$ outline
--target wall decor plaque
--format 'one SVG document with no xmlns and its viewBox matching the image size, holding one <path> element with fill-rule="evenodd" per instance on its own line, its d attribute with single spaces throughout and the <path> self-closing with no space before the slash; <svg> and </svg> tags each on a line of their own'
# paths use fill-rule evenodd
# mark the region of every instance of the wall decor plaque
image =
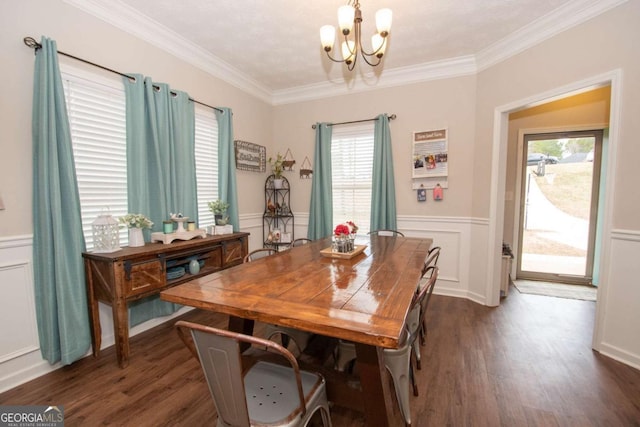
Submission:
<svg viewBox="0 0 640 427">
<path fill-rule="evenodd" d="M 239 140 L 234 140 L 235 151 L 236 169 L 257 172 L 265 172 L 266 168 L 266 147 L 248 142 Z"/>
</svg>

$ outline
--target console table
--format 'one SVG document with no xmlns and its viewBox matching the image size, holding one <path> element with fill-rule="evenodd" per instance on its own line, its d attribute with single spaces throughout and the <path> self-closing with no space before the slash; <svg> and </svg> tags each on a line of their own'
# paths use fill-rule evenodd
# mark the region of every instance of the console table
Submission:
<svg viewBox="0 0 640 427">
<path fill-rule="evenodd" d="M 101 342 L 101 330 L 98 304 L 99 300 L 112 306 L 112 310 L 117 360 L 120 368 L 128 366 L 129 350 L 129 323 L 127 306 L 128 302 L 154 295 L 173 286 L 241 263 L 248 252 L 248 233 L 234 233 L 226 235 L 207 236 L 186 241 L 176 241 L 170 244 L 157 243 L 148 243 L 141 247 L 127 247 L 113 253 L 98 253 L 86 252 L 82 254 L 84 260 L 91 327 L 93 355 L 99 357 Z M 196 274 L 190 274 L 188 265 L 194 259 L 199 262 L 200 268 Z M 184 266 L 185 274 L 179 277 L 166 274 L 174 271 Z"/>
</svg>

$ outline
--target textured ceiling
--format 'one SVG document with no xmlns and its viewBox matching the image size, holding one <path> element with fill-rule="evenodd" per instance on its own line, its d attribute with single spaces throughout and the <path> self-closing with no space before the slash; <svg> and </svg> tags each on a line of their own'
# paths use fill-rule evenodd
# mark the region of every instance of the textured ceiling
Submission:
<svg viewBox="0 0 640 427">
<path fill-rule="evenodd" d="M 246 0 L 240 1 L 218 0 L 119 0 L 124 4 L 160 26 L 173 32 L 230 65 L 245 76 L 271 91 L 278 91 L 330 81 L 341 81 L 350 77 L 343 64 L 333 63 L 326 58 L 319 41 L 319 28 L 325 24 L 337 25 L 337 8 L 346 2 L 337 0 Z M 384 6 L 393 10 L 393 21 L 388 48 L 382 67 L 371 68 L 360 60 L 355 71 L 360 73 L 381 72 L 475 54 L 503 39 L 519 29 L 575 0 L 409 0 L 362 0 L 361 5 L 363 16 L 363 43 L 370 44 L 370 37 L 375 31 L 375 12 Z"/>
</svg>

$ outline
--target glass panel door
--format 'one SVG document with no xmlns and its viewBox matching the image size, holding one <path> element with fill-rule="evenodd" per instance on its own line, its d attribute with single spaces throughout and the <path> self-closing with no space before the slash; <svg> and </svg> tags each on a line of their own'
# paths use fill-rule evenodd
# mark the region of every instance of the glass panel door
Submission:
<svg viewBox="0 0 640 427">
<path fill-rule="evenodd" d="M 518 253 L 517 278 L 581 284 L 590 284 L 592 278 L 595 240 L 602 130 L 561 133 L 525 135 L 524 146 L 523 188 L 521 193 L 520 246 Z"/>
</svg>

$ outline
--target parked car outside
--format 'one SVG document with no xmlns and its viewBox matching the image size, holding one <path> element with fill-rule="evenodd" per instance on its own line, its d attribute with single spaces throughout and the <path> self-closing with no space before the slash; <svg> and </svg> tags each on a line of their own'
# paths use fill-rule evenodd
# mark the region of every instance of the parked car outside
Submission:
<svg viewBox="0 0 640 427">
<path fill-rule="evenodd" d="M 527 165 L 535 165 L 539 163 L 540 161 L 544 161 L 545 164 L 554 164 L 558 163 L 558 158 L 554 156 L 549 156 L 544 154 L 538 153 L 532 153 L 528 155 L 527 161 Z"/>
</svg>

